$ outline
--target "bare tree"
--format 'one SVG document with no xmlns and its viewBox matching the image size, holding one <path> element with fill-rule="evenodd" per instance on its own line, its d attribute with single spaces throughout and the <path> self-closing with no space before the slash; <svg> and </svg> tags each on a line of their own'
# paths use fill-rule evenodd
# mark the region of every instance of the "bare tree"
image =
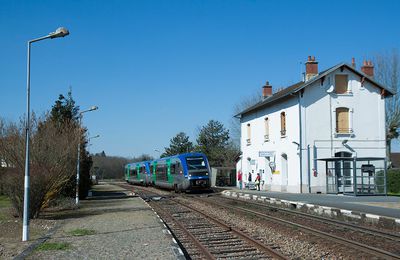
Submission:
<svg viewBox="0 0 400 260">
<path fill-rule="evenodd" d="M 400 117 L 400 97 L 398 93 L 400 88 L 399 84 L 400 68 L 399 66 L 400 58 L 399 54 L 397 50 L 391 50 L 393 51 L 382 54 L 376 55 L 374 62 L 376 67 L 375 74 L 376 80 L 385 86 L 391 88 L 396 94 L 386 100 L 386 129 L 387 151 L 387 155 L 390 159 L 391 149 L 391 141 L 399 137 Z"/>
<path fill-rule="evenodd" d="M 103 152 L 98 154 L 92 155 L 93 159 L 93 173 L 100 179 L 122 179 L 124 176 L 124 167 L 127 163 L 133 161 L 123 157 L 112 156 L 108 156 Z M 139 160 L 144 161 L 148 159 L 143 157 Z"/>
<path fill-rule="evenodd" d="M 79 137 L 76 126 L 73 122 L 66 122 L 62 128 L 58 127 L 53 120 L 45 120 L 46 118 L 37 121 L 36 116 L 32 116 L 30 145 L 31 149 L 30 154 L 31 181 L 30 186 L 30 217 L 37 217 L 41 210 L 49 204 L 49 202 L 57 196 L 68 181 L 75 174 L 76 154 L 76 149 Z M 10 123 L 6 124 L 3 120 L 0 126 L 0 155 L 9 165 L 6 181 L 6 193 L 10 197 L 17 214 L 22 217 L 23 207 L 23 190 L 25 150 L 24 122 L 21 120 L 20 124 Z"/>
</svg>

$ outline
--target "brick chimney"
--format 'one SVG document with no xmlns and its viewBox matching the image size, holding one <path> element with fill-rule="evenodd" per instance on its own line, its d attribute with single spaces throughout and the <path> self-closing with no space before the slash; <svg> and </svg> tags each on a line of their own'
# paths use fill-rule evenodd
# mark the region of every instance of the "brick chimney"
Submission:
<svg viewBox="0 0 400 260">
<path fill-rule="evenodd" d="M 372 61 L 364 61 L 363 64 L 362 68 L 361 66 L 361 71 L 365 74 L 370 77 L 373 77 L 374 75 L 374 67 L 372 63 Z"/>
<path fill-rule="evenodd" d="M 272 96 L 272 87 L 269 83 L 269 81 L 267 81 L 265 85 L 262 87 L 262 91 L 263 99 L 265 99 L 271 96 Z"/>
<path fill-rule="evenodd" d="M 351 64 L 352 68 L 356 69 L 356 66 L 355 59 L 353 56 Z"/>
<path fill-rule="evenodd" d="M 314 56 L 308 56 L 308 59 L 305 64 L 306 66 L 306 70 L 305 81 L 307 81 L 318 75 L 318 62 L 316 61 Z"/>
</svg>

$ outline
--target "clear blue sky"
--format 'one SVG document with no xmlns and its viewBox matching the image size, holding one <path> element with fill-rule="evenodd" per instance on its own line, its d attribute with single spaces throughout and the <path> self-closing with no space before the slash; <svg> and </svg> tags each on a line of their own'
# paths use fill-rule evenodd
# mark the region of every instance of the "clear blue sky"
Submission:
<svg viewBox="0 0 400 260">
<path fill-rule="evenodd" d="M 0 0 L 0 91 L 0 117 L 15 121 L 26 112 L 26 41 L 43 36 L 61 26 L 67 27 L 71 33 L 69 37 L 34 43 L 32 47 L 31 76 L 31 107 L 37 113 L 41 114 L 50 109 L 60 93 L 66 94 L 71 85 L 74 98 L 82 110 L 97 104 L 100 110 L 84 114 L 84 123 L 89 129 L 91 135 L 101 134 L 101 138 L 92 140 L 91 153 L 105 151 L 108 155 L 137 156 L 144 153 L 158 156 L 154 149 L 162 150 L 178 132 L 185 131 L 195 142 L 197 128 L 204 125 L 211 119 L 219 120 L 227 127 L 232 116 L 234 104 L 240 102 L 241 97 L 253 95 L 268 80 L 275 87 L 287 86 L 301 78 L 302 64 L 308 55 L 313 55 L 318 59 L 320 71 L 343 61 L 348 62 L 355 56 L 358 66 L 361 60 L 400 46 L 400 1 L 241 1 L 237 0 L 167 1 L 68 1 L 40 0 L 34 1 Z"/>
</svg>

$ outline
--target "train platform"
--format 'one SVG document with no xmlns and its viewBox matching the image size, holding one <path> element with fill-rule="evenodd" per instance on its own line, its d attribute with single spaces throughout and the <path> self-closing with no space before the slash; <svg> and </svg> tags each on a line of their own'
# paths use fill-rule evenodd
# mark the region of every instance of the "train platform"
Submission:
<svg viewBox="0 0 400 260">
<path fill-rule="evenodd" d="M 131 192 L 112 184 L 101 183 L 95 185 L 89 198 L 81 201 L 78 209 L 61 216 L 59 225 L 45 237 L 23 252 L 17 259 L 184 259 L 183 253 L 167 228 L 146 202 Z"/>
<path fill-rule="evenodd" d="M 245 189 L 241 190 L 235 187 L 224 187 L 225 190 L 221 192 L 224 196 L 255 200 L 286 207 L 294 209 L 299 209 L 321 215 L 337 218 L 345 218 L 356 221 L 360 221 L 374 223 L 384 223 L 400 227 L 400 197 L 392 196 L 355 196 L 307 193 L 298 194 L 293 193 L 266 191 L 261 191 Z"/>
</svg>

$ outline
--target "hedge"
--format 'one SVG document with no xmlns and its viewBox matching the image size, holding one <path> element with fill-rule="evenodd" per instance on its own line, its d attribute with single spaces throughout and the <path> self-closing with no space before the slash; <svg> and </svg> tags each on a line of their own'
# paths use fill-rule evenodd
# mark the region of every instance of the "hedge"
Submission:
<svg viewBox="0 0 400 260">
<path fill-rule="evenodd" d="M 400 169 L 389 169 L 387 172 L 387 191 L 393 193 L 400 193 Z"/>
</svg>

